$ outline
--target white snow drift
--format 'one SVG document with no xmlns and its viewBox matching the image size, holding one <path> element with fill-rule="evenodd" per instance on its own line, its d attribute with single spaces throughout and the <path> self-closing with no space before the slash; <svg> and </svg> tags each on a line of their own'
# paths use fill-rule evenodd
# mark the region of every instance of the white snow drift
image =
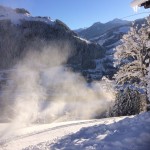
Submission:
<svg viewBox="0 0 150 150">
<path fill-rule="evenodd" d="M 38 125 L 34 125 L 24 128 L 17 128 L 10 132 L 5 136 L 1 136 L 0 145 L 0 150 L 13 150 L 11 149 L 18 150 L 57 150 L 55 149 L 64 150 L 78 150 L 76 149 L 85 150 L 149 150 L 150 144 L 150 112 L 146 112 L 136 116 L 124 117 L 109 118 L 98 120 L 77 121 L 71 122 L 57 123 Z M 7 131 L 8 124 L 0 124 L 0 128 L 1 130 L 5 128 Z"/>
</svg>

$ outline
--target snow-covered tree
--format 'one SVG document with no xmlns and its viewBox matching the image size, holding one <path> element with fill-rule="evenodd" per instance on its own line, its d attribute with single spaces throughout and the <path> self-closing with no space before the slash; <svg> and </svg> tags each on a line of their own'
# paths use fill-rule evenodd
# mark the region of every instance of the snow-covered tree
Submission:
<svg viewBox="0 0 150 150">
<path fill-rule="evenodd" d="M 126 88 L 122 91 L 118 92 L 116 96 L 116 101 L 114 107 L 112 108 L 110 116 L 119 116 L 130 115 L 137 114 L 142 111 L 146 110 L 146 104 L 144 100 L 146 100 L 146 99 L 145 95 L 141 95 L 137 90 L 131 89 L 129 88 L 130 87 Z M 143 99 L 142 101 L 140 100 Z"/>
<path fill-rule="evenodd" d="M 145 104 L 142 103 L 146 103 L 147 85 L 146 76 L 148 72 L 147 68 L 149 65 L 149 50 L 150 48 L 148 42 L 149 44 L 150 38 L 150 18 L 147 18 L 147 23 L 145 24 L 140 28 L 137 26 L 133 26 L 129 32 L 127 33 L 129 34 L 124 35 L 122 39 L 122 44 L 117 47 L 116 48 L 115 56 L 116 62 L 117 63 L 115 63 L 118 68 L 118 72 L 115 76 L 115 81 L 116 79 L 118 93 L 116 97 L 115 111 L 118 111 L 119 108 L 120 110 L 121 108 L 122 113 L 116 113 L 119 115 L 129 115 L 133 114 L 138 113 L 145 110 Z M 123 112 L 122 110 L 123 109 L 119 106 L 123 106 L 124 110 Z M 136 108 L 132 107 L 136 105 Z M 139 100 L 136 99 L 138 98 Z"/>
<path fill-rule="evenodd" d="M 146 65 L 144 62 L 145 58 L 147 54 L 147 45 L 149 34 L 147 28 L 148 27 L 143 27 L 140 29 L 137 28 L 139 27 L 132 27 L 128 34 L 123 36 L 122 43 L 122 44 L 117 47 L 116 48 L 115 59 L 116 57 L 116 64 L 118 65 L 119 69 L 119 70 L 115 76 L 115 77 L 117 84 L 122 84 L 120 85 L 127 84 L 131 84 L 140 87 L 141 89 L 143 85 L 144 87 L 146 83 L 145 80 L 145 76 L 147 73 Z"/>
</svg>

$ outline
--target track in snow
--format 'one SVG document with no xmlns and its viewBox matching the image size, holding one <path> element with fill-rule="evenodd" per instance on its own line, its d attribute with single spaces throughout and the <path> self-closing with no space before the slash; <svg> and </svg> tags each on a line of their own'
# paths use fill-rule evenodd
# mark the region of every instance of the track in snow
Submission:
<svg viewBox="0 0 150 150">
<path fill-rule="evenodd" d="M 88 121 L 82 122 L 74 123 L 67 125 L 69 124 L 65 125 L 62 125 L 50 128 L 44 130 L 31 133 L 27 134 L 14 137 L 10 137 L 10 138 L 4 140 L 0 140 L 0 145 L 2 145 L 15 140 L 22 139 L 27 137 L 32 136 L 46 132 L 59 129 L 72 126 L 85 124 L 99 122 L 99 120 L 94 120 L 92 121 Z"/>
<path fill-rule="evenodd" d="M 13 147 L 15 147 L 15 150 L 26 147 L 26 146 L 38 144 L 38 143 L 50 140 L 50 141 L 54 141 L 54 140 L 63 136 L 67 134 L 73 133 L 78 131 L 79 130 L 83 127 L 91 126 L 94 125 L 104 123 L 109 123 L 109 120 L 107 119 L 102 119 L 100 120 L 95 120 L 77 121 L 72 123 L 72 122 L 57 123 L 56 126 L 51 126 L 51 123 L 48 128 L 47 126 L 45 129 L 34 131 L 34 127 L 36 127 L 37 126 L 33 126 L 33 132 L 31 131 L 30 133 L 17 135 L 15 136 L 11 136 L 7 138 L 0 140 L 0 150 L 8 150 L 12 148 Z M 43 136 L 47 134 L 51 135 L 46 138 Z M 36 141 L 32 140 L 35 142 L 33 142 L 28 139 L 36 139 Z M 44 137 L 44 139 L 40 139 L 39 137 Z M 41 125 L 37 127 L 41 127 L 45 125 Z M 59 135 L 59 131 L 63 133 Z M 22 144 L 18 146 L 18 143 L 20 143 Z M 113 122 L 114 121 L 116 120 L 112 118 Z M 55 133 L 56 131 L 56 135 Z M 27 140 L 27 144 L 26 142 Z M 112 124 L 112 121 L 111 122 Z"/>
</svg>

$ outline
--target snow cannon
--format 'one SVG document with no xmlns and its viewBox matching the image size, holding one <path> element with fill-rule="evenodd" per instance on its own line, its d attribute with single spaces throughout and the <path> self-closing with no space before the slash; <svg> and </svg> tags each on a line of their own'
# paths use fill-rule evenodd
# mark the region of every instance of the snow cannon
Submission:
<svg viewBox="0 0 150 150">
<path fill-rule="evenodd" d="M 131 2 L 131 7 L 135 8 L 144 6 L 145 9 L 150 8 L 150 0 L 135 0 Z"/>
</svg>

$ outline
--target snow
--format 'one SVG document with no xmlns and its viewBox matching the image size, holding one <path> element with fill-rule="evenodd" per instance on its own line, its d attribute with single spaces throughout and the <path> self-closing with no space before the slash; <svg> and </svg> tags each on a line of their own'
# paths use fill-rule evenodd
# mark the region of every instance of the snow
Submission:
<svg viewBox="0 0 150 150">
<path fill-rule="evenodd" d="M 102 61 L 103 63 L 103 59 L 95 59 L 96 66 L 96 70 L 103 70 L 104 72 L 105 68 L 103 66 Z"/>
<path fill-rule="evenodd" d="M 77 150 L 75 149 L 86 150 L 92 150 L 90 149 L 99 150 L 97 149 L 106 150 L 113 150 L 111 149 L 118 150 L 148 150 L 150 145 L 150 129 L 149 125 L 150 121 L 149 116 L 150 118 L 150 113 L 146 113 L 138 116 L 133 117 L 129 118 L 128 117 L 122 120 L 117 120 L 117 118 L 113 119 L 115 118 L 109 120 L 111 122 L 107 123 L 106 123 L 108 120 L 104 122 L 102 124 L 102 122 L 93 126 L 85 127 L 83 128 L 79 131 L 74 134 L 67 135 L 60 139 L 58 139 L 52 143 L 48 142 L 37 144 L 39 145 L 29 147 L 24 150 L 46 149 L 66 149 L 70 150 L 72 149 Z"/>
<path fill-rule="evenodd" d="M 107 42 L 108 42 L 113 39 L 116 38 L 116 35 L 121 35 L 119 34 L 123 35 L 121 34 L 127 34 L 130 29 L 130 26 L 122 26 L 114 30 L 112 35 L 109 35 L 109 32 L 107 32 L 103 34 L 100 36 L 95 37 L 90 39 L 92 41 L 97 41 L 95 42 L 102 46 Z M 109 45 L 107 45 L 109 49 L 110 48 L 115 47 L 119 44 L 121 44 L 117 42 L 116 44 L 115 42 L 113 46 L 113 44 Z"/>
<path fill-rule="evenodd" d="M 48 17 L 33 17 L 29 14 L 28 13 L 24 14 L 17 13 L 14 9 L 7 7 L 0 6 L 0 20 L 12 20 L 10 21 L 14 24 L 20 24 L 22 20 L 33 21 L 39 21 L 44 22 L 48 24 L 53 25 L 54 23 L 55 22 Z"/>
<path fill-rule="evenodd" d="M 125 27 L 120 27 L 118 31 L 120 34 L 120 32 L 123 33 L 129 33 L 127 32 L 131 29 L 130 28 L 129 26 L 123 26 Z"/>
<path fill-rule="evenodd" d="M 20 19 L 25 19 L 29 17 L 31 15 L 25 14 L 20 14 L 16 13 L 13 9 L 6 7 L 0 6 L 0 12 L 1 16 L 0 14 L 0 20 L 8 19 L 12 21 L 11 22 L 15 23 L 13 24 L 18 24 Z"/>
<path fill-rule="evenodd" d="M 92 41 L 100 39 L 98 38 L 103 38 L 104 37 L 108 34 L 106 33 L 102 34 L 101 36 L 97 36 L 93 38 L 89 39 Z"/>
<path fill-rule="evenodd" d="M 103 71 L 105 71 L 105 69 L 103 65 L 103 60 L 105 59 L 97 59 L 93 60 L 95 61 L 96 67 L 94 69 L 90 69 L 86 70 L 88 71 L 89 74 L 90 72 L 90 77 L 93 79 L 98 79 L 103 76 L 102 70 Z"/>
<path fill-rule="evenodd" d="M 27 150 L 52 150 L 56 149 L 63 150 L 74 150 L 78 149 L 82 150 L 93 150 L 91 149 L 98 150 L 98 149 L 105 150 L 113 150 L 111 149 L 118 150 L 149 150 L 150 144 L 150 112 L 145 113 L 141 113 L 140 115 L 127 117 L 121 117 L 109 118 L 97 120 L 89 120 L 77 121 L 57 123 L 37 125 L 31 125 L 27 127 L 17 127 L 13 129 L 11 124 L 0 124 L 0 130 L 5 129 L 6 133 L 4 138 L 0 133 L 0 150 L 6 149 L 7 150 L 18 150 L 22 149 Z M 13 130 L 9 132 L 10 126 Z"/>
<path fill-rule="evenodd" d="M 97 43 L 102 46 L 107 40 L 108 39 L 101 39 L 103 40 L 98 40 L 98 42 Z"/>
<path fill-rule="evenodd" d="M 113 55 L 115 51 L 115 49 L 113 48 L 109 49 L 106 51 L 107 56 L 108 55 L 109 57 L 109 55 L 113 57 Z M 112 59 L 113 59 L 113 58 L 112 57 Z"/>
<path fill-rule="evenodd" d="M 88 28 L 86 27 L 82 28 L 81 28 L 73 30 L 75 33 L 79 33 Z"/>
<path fill-rule="evenodd" d="M 107 41 L 114 38 L 114 35 L 111 36 L 106 39 L 105 38 L 103 39 L 98 40 L 98 42 L 97 43 L 101 45 L 102 45 Z"/>
<path fill-rule="evenodd" d="M 108 46 L 105 47 L 110 48 L 118 46 L 120 43 L 121 45 L 121 41 L 120 40 Z"/>
<path fill-rule="evenodd" d="M 131 3 L 131 7 L 141 6 L 141 4 L 149 0 L 133 0 Z"/>
<path fill-rule="evenodd" d="M 38 125 L 33 125 L 25 128 L 25 127 L 20 128 L 19 126 L 13 127 L 13 130 L 6 132 L 5 136 L 0 136 L 0 146 L 3 148 L 7 148 L 7 150 L 12 149 L 19 150 L 23 148 L 27 147 L 30 145 L 36 145 L 42 142 L 49 141 L 53 142 L 55 140 L 65 135 L 72 134 L 70 133 L 75 133 L 81 129 L 83 127 L 87 127 L 103 123 L 110 123 L 113 121 L 108 119 L 107 119 L 104 119 L 100 120 L 91 120 L 75 121 L 67 122 L 57 123 Z M 0 124 L 1 130 L 2 131 L 3 131 L 2 129 L 8 130 L 11 127 L 16 125 L 8 124 Z M 117 118 L 119 120 L 123 118 Z"/>
<path fill-rule="evenodd" d="M 131 2 L 131 6 L 134 10 L 136 13 L 138 11 L 138 7 L 140 7 L 142 3 L 144 3 L 149 0 L 135 0 Z"/>
<path fill-rule="evenodd" d="M 88 44 L 92 43 L 91 42 L 83 38 L 77 36 L 73 36 L 76 38 L 81 40 L 82 41 L 86 42 Z"/>
<path fill-rule="evenodd" d="M 0 81 L 4 79 L 3 76 L 3 74 L 0 74 Z"/>
</svg>

